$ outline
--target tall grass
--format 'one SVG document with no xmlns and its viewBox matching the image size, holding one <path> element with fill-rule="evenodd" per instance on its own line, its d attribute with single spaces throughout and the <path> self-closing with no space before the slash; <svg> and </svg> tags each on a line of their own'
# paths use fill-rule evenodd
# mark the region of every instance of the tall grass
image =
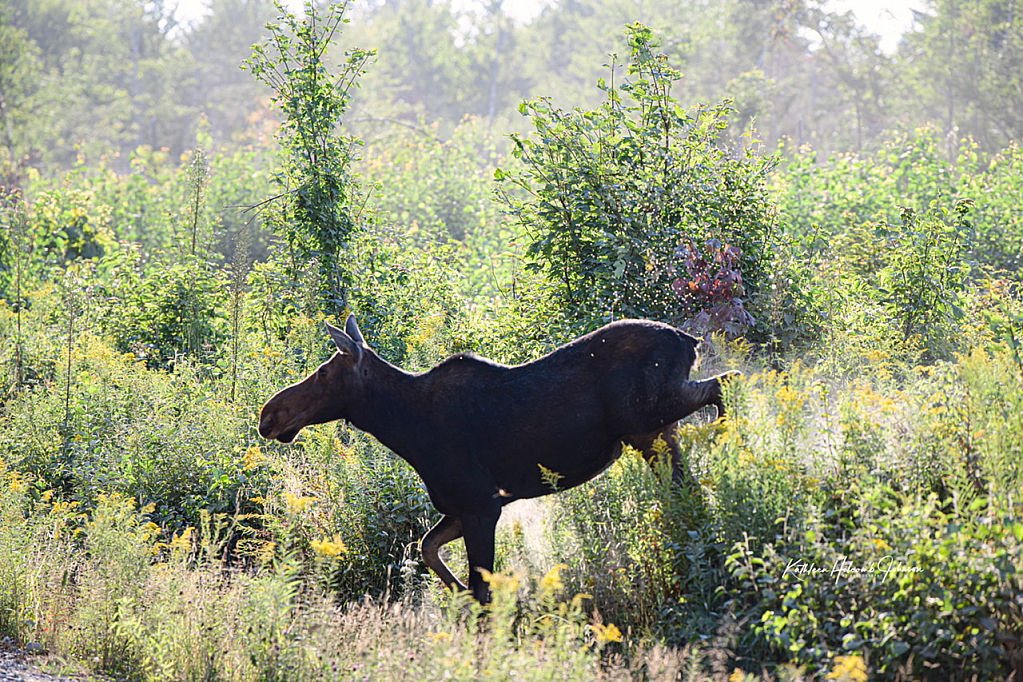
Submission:
<svg viewBox="0 0 1023 682">
<path fill-rule="evenodd" d="M 110 245 L 100 263 L 57 278 L 26 276 L 17 302 L 0 307 L 4 393 L 0 410 L 0 634 L 120 678 L 135 680 L 505 679 L 866 679 L 993 679 L 1021 671 L 1019 623 L 1023 621 L 1021 374 L 1016 337 L 1020 304 L 992 283 L 955 288 L 963 310 L 940 325 L 941 353 L 924 353 L 927 334 L 907 338 L 876 299 L 881 290 L 843 292 L 820 311 L 828 348 L 814 347 L 806 364 L 773 356 L 768 364 L 741 345 L 712 344 L 711 362 L 746 374 L 728 386 L 726 420 L 691 420 L 677 434 L 689 478 L 681 487 L 630 450 L 597 481 L 534 503 L 499 532 L 495 602 L 485 610 L 447 593 L 419 560 L 418 539 L 438 517 L 413 469 L 372 439 L 342 423 L 308 428 L 295 446 L 266 443 L 254 432 L 258 409 L 268 395 L 309 372 L 330 353 L 313 287 L 273 259 L 248 270 L 240 259 L 229 276 L 205 266 L 155 268 L 137 248 Z M 388 360 L 423 370 L 451 351 L 472 349 L 509 361 L 527 360 L 551 348 L 564 328 L 536 279 L 506 298 L 465 309 L 451 264 L 456 248 L 408 252 L 395 229 L 380 228 L 355 244 L 358 284 L 348 292 L 371 341 Z M 802 283 L 804 294 L 849 272 L 848 260 L 834 259 Z M 981 313 L 992 298 L 1001 302 L 997 320 Z M 452 542 L 450 563 L 464 566 L 462 549 Z M 89 317 L 75 303 L 87 292 Z"/>
</svg>

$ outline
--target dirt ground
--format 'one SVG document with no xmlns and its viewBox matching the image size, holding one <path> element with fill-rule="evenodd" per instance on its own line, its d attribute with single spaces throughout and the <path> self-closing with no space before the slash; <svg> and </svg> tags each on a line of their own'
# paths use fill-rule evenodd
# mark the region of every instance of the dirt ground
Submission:
<svg viewBox="0 0 1023 682">
<path fill-rule="evenodd" d="M 43 667 L 50 669 L 57 667 L 47 657 L 17 648 L 9 638 L 0 639 L 0 682 L 100 682 L 100 678 L 76 675 L 72 676 L 52 674 L 41 671 Z"/>
</svg>

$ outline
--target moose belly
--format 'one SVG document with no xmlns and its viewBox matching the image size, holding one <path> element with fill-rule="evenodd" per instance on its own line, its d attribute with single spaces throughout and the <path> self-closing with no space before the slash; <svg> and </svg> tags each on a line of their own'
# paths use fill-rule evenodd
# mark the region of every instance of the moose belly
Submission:
<svg viewBox="0 0 1023 682">
<path fill-rule="evenodd" d="M 497 476 L 499 494 L 511 500 L 539 497 L 578 486 L 596 477 L 609 467 L 621 455 L 622 447 L 620 443 L 603 447 L 588 454 L 575 452 L 576 457 L 553 456 L 546 459 L 538 457 L 527 466 L 516 472 L 507 472 L 505 476 Z"/>
</svg>

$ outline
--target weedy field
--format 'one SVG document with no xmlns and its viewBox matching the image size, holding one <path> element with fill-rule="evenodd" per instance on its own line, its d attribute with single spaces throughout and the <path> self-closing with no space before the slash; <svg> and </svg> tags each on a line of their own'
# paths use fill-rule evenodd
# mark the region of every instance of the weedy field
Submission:
<svg viewBox="0 0 1023 682">
<path fill-rule="evenodd" d="M 886 361 L 843 379 L 797 362 L 785 370 L 758 368 L 731 343 L 706 360 L 746 371 L 727 397 L 731 416 L 719 422 L 695 421 L 681 430 L 693 480 L 682 488 L 630 451 L 597 481 L 532 503 L 501 526 L 494 603 L 485 608 L 447 593 L 420 563 L 416 543 L 435 515 L 412 470 L 367 437 L 338 425 L 314 427 L 293 447 L 260 443 L 252 428 L 258 400 L 229 399 L 229 380 L 203 368 L 156 369 L 85 334 L 72 343 L 70 392 L 63 364 L 51 378 L 14 394 L 5 404 L 3 516 L 0 544 L 4 632 L 89 668 L 132 679 L 678 679 L 772 679 L 928 678 L 993 678 L 1019 667 L 1021 525 L 1019 521 L 1020 371 L 1010 352 L 981 350 L 895 375 Z M 247 351 L 238 396 L 259 396 L 302 364 L 294 355 Z M 56 335 L 43 357 L 64 351 Z"/>
<path fill-rule="evenodd" d="M 607 101 L 594 111 L 564 111 L 541 99 L 522 106 L 536 134 L 512 138 L 507 156 L 469 119 L 446 141 L 414 135 L 370 146 L 360 160 L 332 126 L 367 55 L 351 52 L 342 79 L 324 87 L 319 63 L 331 25 L 296 22 L 274 29 L 285 56 L 259 50 L 249 68 L 274 88 L 284 121 L 275 143 L 186 154 L 178 167 L 142 148 L 127 173 L 91 158 L 60 178 L 29 172 L 23 189 L 4 193 L 0 321 L 0 634 L 40 652 L 40 662 L 131 680 L 701 680 L 1013 680 L 1023 673 L 1023 312 L 1018 278 L 1020 150 L 982 153 L 967 139 L 950 160 L 946 142 L 929 128 L 890 137 L 870 153 L 819 159 L 807 148 L 765 155 L 748 133 L 730 136 L 728 103 L 684 109 L 669 94 L 676 79 L 648 28 L 630 25 L 628 79 L 600 87 Z M 370 437 L 341 422 L 307 428 L 293 446 L 263 441 L 255 431 L 259 406 L 330 356 L 323 324 L 351 312 L 381 356 L 408 370 L 424 370 L 454 352 L 472 351 L 510 364 L 534 358 L 611 318 L 644 317 L 668 321 L 704 338 L 698 377 L 736 369 L 744 376 L 728 384 L 724 419 L 696 415 L 678 431 L 687 479 L 673 485 L 667 461 L 652 468 L 632 450 L 591 483 L 511 508 L 499 534 L 491 605 L 447 593 L 419 560 L 418 541 L 437 517 L 414 470 Z M 311 68 L 284 70 L 285 57 Z M 281 161 L 267 170 L 267 148 Z"/>
</svg>

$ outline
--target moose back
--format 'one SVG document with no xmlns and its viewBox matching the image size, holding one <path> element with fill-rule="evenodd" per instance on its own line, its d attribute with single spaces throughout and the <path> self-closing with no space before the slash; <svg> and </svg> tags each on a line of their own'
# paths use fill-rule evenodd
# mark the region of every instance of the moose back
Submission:
<svg viewBox="0 0 1023 682">
<path fill-rule="evenodd" d="M 440 558 L 439 547 L 462 536 L 469 562 L 468 585 L 476 599 L 485 603 L 489 591 L 480 569 L 493 571 L 495 528 L 504 505 L 518 499 L 537 497 L 584 483 L 599 474 L 621 454 L 622 444 L 649 443 L 653 435 L 707 405 L 722 409 L 720 376 L 697 382 L 688 378 L 696 359 L 696 339 L 670 326 L 650 321 L 628 320 L 616 321 L 573 341 L 532 362 L 511 367 L 469 354 L 455 354 L 425 373 L 412 374 L 387 363 L 366 344 L 353 316 L 348 317 L 344 330 L 326 325 L 337 351 L 305 379 L 278 392 L 262 407 L 258 432 L 264 437 L 290 443 L 304 426 L 343 419 L 374 436 L 416 469 L 442 519 L 422 538 L 423 561 L 452 589 L 467 589 Z"/>
</svg>

